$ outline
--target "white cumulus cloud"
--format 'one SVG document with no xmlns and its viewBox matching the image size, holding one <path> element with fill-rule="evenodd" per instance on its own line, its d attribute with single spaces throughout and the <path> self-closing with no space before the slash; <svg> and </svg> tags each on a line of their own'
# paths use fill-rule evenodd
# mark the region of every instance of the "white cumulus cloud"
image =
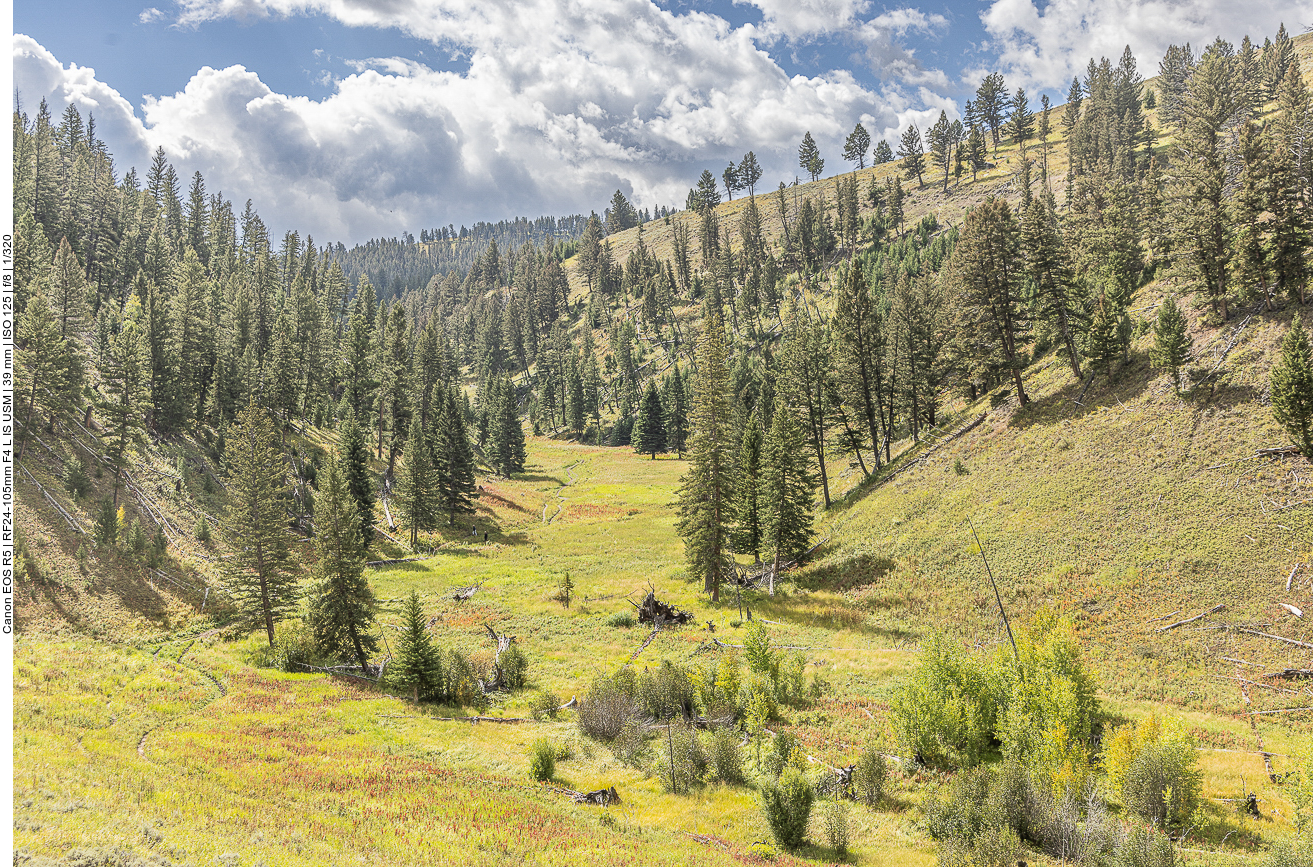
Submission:
<svg viewBox="0 0 1313 867">
<path fill-rule="evenodd" d="M 1157 65 L 1169 45 L 1190 42 L 1197 51 L 1219 35 L 1238 44 L 1246 33 L 1260 44 L 1275 33 L 1281 21 L 1292 34 L 1313 23 L 1313 3 L 1308 0 L 1121 0 L 1052 0 L 1044 4 L 1033 0 L 995 0 L 980 14 L 1010 85 L 1062 90 L 1074 75 L 1082 74 L 1089 59 L 1107 56 L 1115 62 L 1128 44 L 1137 58 L 1141 72 L 1146 78 L 1157 74 Z"/>
<path fill-rule="evenodd" d="M 836 166 L 842 139 L 860 118 L 874 130 L 899 127 L 926 103 L 895 81 L 873 91 L 842 69 L 814 76 L 788 75 L 759 45 L 763 32 L 751 24 L 735 27 L 714 14 L 666 11 L 648 0 L 461 0 L 180 0 L 178 26 L 202 26 L 212 19 L 324 14 L 349 25 L 397 29 L 469 58 L 462 72 L 438 71 L 406 58 L 361 59 L 328 97 L 318 100 L 275 93 L 251 69 L 200 69 L 176 95 L 147 99 L 138 112 L 88 68 L 64 65 L 25 35 L 14 38 L 16 84 L 27 100 L 49 95 L 56 114 L 70 101 L 93 113 L 121 164 L 143 165 L 150 151 L 161 144 L 185 177 L 200 169 L 210 188 L 240 201 L 249 196 L 274 229 L 297 226 L 321 239 L 355 240 L 452 222 L 600 209 L 618 187 L 642 206 L 682 205 L 686 191 L 705 166 L 716 171 L 752 148 L 771 177 L 792 179 L 798 141 L 809 130 Z M 943 19 L 904 8 L 861 24 L 893 50 L 898 32 L 936 27 Z M 814 1 L 817 19 L 853 21 L 866 3 Z M 923 86 L 926 74 L 908 54 L 900 59 Z"/>
</svg>

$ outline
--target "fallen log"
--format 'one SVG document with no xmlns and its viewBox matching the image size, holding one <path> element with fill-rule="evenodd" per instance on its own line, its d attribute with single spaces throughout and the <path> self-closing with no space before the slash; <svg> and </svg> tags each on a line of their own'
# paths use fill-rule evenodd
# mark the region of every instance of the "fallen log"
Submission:
<svg viewBox="0 0 1313 867">
<path fill-rule="evenodd" d="M 376 568 L 403 563 L 421 561 L 429 559 L 429 556 L 415 556 L 417 557 L 399 558 L 367 561 L 363 564 L 367 567 Z"/>
<path fill-rule="evenodd" d="M 581 792 L 562 787 L 548 786 L 550 790 L 566 796 L 576 803 L 585 804 L 583 803 L 605 806 L 623 803 L 614 786 L 590 792 Z"/>
<path fill-rule="evenodd" d="M 1245 627 L 1233 626 L 1235 630 L 1243 633 L 1250 634 L 1290 644 L 1307 649 L 1313 649 L 1313 643 L 1304 642 L 1263 632 Z"/>
<path fill-rule="evenodd" d="M 1215 606 L 1207 611 L 1202 613 L 1173 623 L 1159 628 L 1158 627 L 1157 632 L 1164 632 L 1186 624 L 1194 622 L 1216 612 L 1220 611 L 1226 607 L 1224 603 Z"/>
<path fill-rule="evenodd" d="M 1290 591 L 1292 585 L 1293 577 L 1303 564 L 1297 562 L 1292 568 L 1285 583 L 1285 588 L 1286 592 Z"/>
<path fill-rule="evenodd" d="M 650 645 L 660 631 L 658 627 L 653 629 L 646 639 L 631 655 L 622 668 L 626 668 L 631 665 L 638 655 Z"/>
<path fill-rule="evenodd" d="M 467 601 L 481 588 L 481 584 L 463 588 L 459 588 L 452 593 L 452 599 L 456 601 Z"/>
<path fill-rule="evenodd" d="M 1261 675 L 1260 676 L 1266 678 L 1293 679 L 1313 677 L 1313 669 L 1294 669 L 1288 668 L 1283 670 L 1275 671 Z"/>
<path fill-rule="evenodd" d="M 430 717 L 436 721 L 453 721 L 468 722 L 475 724 L 483 722 L 503 724 L 517 724 L 533 722 L 533 720 L 526 718 L 515 718 L 480 716 L 471 716 L 467 717 Z"/>
</svg>

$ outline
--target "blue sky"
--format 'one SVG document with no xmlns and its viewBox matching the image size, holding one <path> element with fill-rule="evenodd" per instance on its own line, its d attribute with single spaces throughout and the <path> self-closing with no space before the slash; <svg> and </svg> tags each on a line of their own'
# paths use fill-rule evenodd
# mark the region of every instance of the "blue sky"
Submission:
<svg viewBox="0 0 1313 867">
<path fill-rule="evenodd" d="M 242 203 L 248 196 L 275 230 L 294 227 L 346 243 L 444 224 L 600 210 L 617 187 L 642 206 L 677 205 L 703 168 L 719 169 L 753 149 L 772 184 L 794 179 L 797 142 L 810 130 L 822 148 L 829 174 L 842 170 L 840 143 L 856 122 L 892 141 L 910 123 L 931 124 L 942 109 L 954 117 L 984 72 L 998 69 L 1036 101 L 1045 91 L 1058 99 L 1091 55 L 1117 56 L 1128 43 L 1149 76 L 1169 42 L 1204 43 L 1219 33 L 1237 42 L 1247 31 L 1260 42 L 1283 20 L 1294 33 L 1313 21 L 1313 1 L 1133 0 L 989 0 L 884 5 L 873 0 L 486 0 L 102 0 L 15 0 L 14 80 L 30 113 L 44 95 L 57 115 L 70 102 L 94 116 L 120 167 L 144 166 L 154 148 L 162 145 L 184 177 L 201 170 L 209 186 Z"/>
</svg>

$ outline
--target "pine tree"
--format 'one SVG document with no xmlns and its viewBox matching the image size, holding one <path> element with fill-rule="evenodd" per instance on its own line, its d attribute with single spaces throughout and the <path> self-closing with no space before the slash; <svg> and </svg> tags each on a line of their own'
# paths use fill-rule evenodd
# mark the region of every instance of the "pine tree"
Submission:
<svg viewBox="0 0 1313 867">
<path fill-rule="evenodd" d="M 798 150 L 799 164 L 803 171 L 809 174 L 812 181 L 816 180 L 823 170 L 824 162 L 820 155 L 818 146 L 808 130 Z"/>
<path fill-rule="evenodd" d="M 760 180 L 763 173 L 754 152 L 750 151 L 743 156 L 738 169 L 740 188 L 747 188 L 751 197 L 755 196 L 755 186 Z"/>
<path fill-rule="evenodd" d="M 376 614 L 376 599 L 364 575 L 365 550 L 361 539 L 359 514 L 348 484 L 341 457 L 334 453 L 319 476 L 320 483 L 315 503 L 315 535 L 318 560 L 312 573 L 315 581 L 310 593 L 311 599 L 308 616 L 318 647 L 340 659 L 355 657 L 364 672 L 369 662 L 365 653 L 377 650 L 377 640 L 370 633 Z"/>
<path fill-rule="evenodd" d="M 736 520 L 730 537 L 735 551 L 742 554 L 752 554 L 755 562 L 759 562 L 763 541 L 762 517 L 759 502 L 763 433 L 758 414 L 754 409 L 745 425 L 736 466 L 735 500 L 734 509 Z"/>
<path fill-rule="evenodd" d="M 876 145 L 873 156 L 873 162 L 878 165 L 892 161 L 894 157 L 893 151 L 887 140 L 881 139 Z"/>
<path fill-rule="evenodd" d="M 341 429 L 343 472 L 350 493 L 358 513 L 362 544 L 366 549 L 374 541 L 374 495 L 369 466 L 370 455 L 363 434 L 358 426 L 354 412 L 348 407 Z"/>
<path fill-rule="evenodd" d="M 1171 225 L 1179 264 L 1189 284 L 1205 293 L 1214 311 L 1224 322 L 1228 317 L 1228 266 L 1233 252 L 1227 208 L 1228 167 L 1222 139 L 1222 130 L 1235 113 L 1230 46 L 1219 39 L 1205 52 L 1192 76 L 1182 108 L 1183 127 L 1172 161 L 1168 182 Z"/>
<path fill-rule="evenodd" d="M 1281 355 L 1272 372 L 1271 395 L 1274 417 L 1286 430 L 1291 439 L 1305 457 L 1313 460 L 1313 352 L 1300 318 L 1296 317 L 1281 346 Z"/>
<path fill-rule="evenodd" d="M 1022 249 L 1026 262 L 1026 267 L 1039 303 L 1039 315 L 1051 324 L 1057 332 L 1061 343 L 1061 351 L 1066 357 L 1076 379 L 1082 378 L 1076 340 L 1078 327 L 1084 317 L 1077 302 L 1075 282 L 1057 228 L 1055 217 L 1039 199 L 1032 201 L 1025 213 L 1022 229 Z"/>
<path fill-rule="evenodd" d="M 1151 361 L 1155 367 L 1164 368 L 1170 371 L 1175 392 L 1180 394 L 1180 369 L 1190 360 L 1192 339 L 1188 332 L 1186 321 L 1174 297 L 1169 295 L 1160 305 L 1153 331 L 1154 337 L 1154 344 L 1150 351 Z"/>
<path fill-rule="evenodd" d="M 1119 312 L 1116 304 L 1111 301 L 1106 293 L 1100 299 L 1093 312 L 1086 337 L 1086 352 L 1093 372 L 1111 377 L 1115 366 L 1122 353 L 1118 327 Z"/>
<path fill-rule="evenodd" d="M 704 579 L 704 588 L 711 593 L 713 603 L 718 600 L 727 561 L 727 533 L 731 519 L 732 475 L 733 471 L 730 399 L 722 323 L 719 310 L 708 304 L 704 313 L 704 331 L 698 342 L 688 470 L 682 479 L 678 494 L 679 532 L 684 541 L 690 572 Z"/>
<path fill-rule="evenodd" d="M 884 423 L 881 394 L 884 383 L 884 367 L 886 342 L 885 323 L 880 309 L 874 304 L 863 269 L 854 263 L 842 284 L 836 302 L 834 321 L 836 353 L 842 379 L 855 394 L 856 400 L 846 401 L 856 405 L 862 414 L 875 456 L 876 468 L 880 466 L 881 438 L 880 433 Z"/>
<path fill-rule="evenodd" d="M 474 457 L 466 427 L 464 413 L 454 391 L 443 389 L 440 408 L 434 428 L 432 450 L 439 477 L 440 491 L 440 509 L 447 517 L 449 525 L 454 525 L 457 514 L 473 514 L 476 487 Z"/>
<path fill-rule="evenodd" d="M 437 474 L 431 460 L 431 455 L 418 414 L 412 420 L 405 447 L 401 470 L 398 472 L 395 493 L 395 503 L 404 527 L 409 531 L 410 544 L 413 549 L 417 545 L 419 531 L 431 531 L 437 526 L 439 513 L 439 487 Z"/>
<path fill-rule="evenodd" d="M 1033 112 L 1029 108 L 1028 99 L 1023 88 L 1018 88 L 1011 101 L 1009 119 L 1007 124 L 1008 132 L 1020 147 L 1024 155 L 1026 143 L 1035 135 L 1035 120 Z"/>
<path fill-rule="evenodd" d="M 678 458 L 682 460 L 688 436 L 688 409 L 684 379 L 677 363 L 672 369 L 672 373 L 663 383 L 661 402 L 664 412 L 664 437 L 665 447 L 676 452 Z"/>
<path fill-rule="evenodd" d="M 859 163 L 859 170 L 864 169 L 864 161 L 871 142 L 870 135 L 859 121 L 855 126 L 853 130 L 846 139 L 843 151 L 843 158 L 847 161 Z"/>
<path fill-rule="evenodd" d="M 653 461 L 657 451 L 665 450 L 665 436 L 662 404 L 654 382 L 649 379 L 641 401 L 634 429 L 634 435 L 631 439 L 637 452 L 650 454 Z"/>
<path fill-rule="evenodd" d="M 19 321 L 15 371 L 14 400 L 23 413 L 22 433 L 16 458 L 21 461 L 28 438 L 38 423 L 38 411 L 45 413 L 51 420 L 72 409 L 82 381 L 79 353 L 60 334 L 59 325 L 46 297 L 43 284 L 36 284 Z"/>
<path fill-rule="evenodd" d="M 233 554 L 227 562 L 230 589 L 240 612 L 253 624 L 262 624 L 272 647 L 275 621 L 296 608 L 299 592 L 288 550 L 287 509 L 279 497 L 287 482 L 287 465 L 279 446 L 279 436 L 269 412 L 252 401 L 238 413 L 236 428 L 227 439 L 225 457 L 228 479 L 227 527 Z"/>
<path fill-rule="evenodd" d="M 699 179 L 695 195 L 696 209 L 700 211 L 708 211 L 715 208 L 721 201 L 719 190 L 715 177 L 709 170 L 704 170 Z"/>
<path fill-rule="evenodd" d="M 995 346 L 1001 366 L 1012 374 L 1021 406 L 1028 404 L 1021 375 L 1025 362 L 1022 346 L 1029 327 L 1026 308 L 1020 293 L 1023 261 L 1020 256 L 1018 227 L 1007 202 L 991 196 L 967 215 L 950 267 L 952 276 L 960 290 L 967 329 L 988 345 Z"/>
<path fill-rule="evenodd" d="M 937 170 L 942 171 L 944 183 L 944 191 L 947 192 L 949 179 L 952 172 L 952 165 L 956 144 L 951 133 L 951 126 L 945 111 L 941 110 L 940 118 L 928 133 L 928 141 L 930 145 L 931 162 Z"/>
<path fill-rule="evenodd" d="M 434 646 L 429 634 L 427 622 L 417 592 L 413 590 L 403 607 L 401 628 L 395 658 L 393 662 L 391 678 L 398 685 L 411 690 L 415 702 L 442 695 L 444 682 L 440 651 Z"/>
<path fill-rule="evenodd" d="M 920 132 L 914 123 L 901 136 L 898 154 L 902 161 L 902 168 L 907 178 L 916 177 L 920 186 L 924 186 L 923 176 L 925 165 L 924 152 Z"/>
<path fill-rule="evenodd" d="M 771 575 L 771 594 L 781 565 L 787 559 L 793 559 L 805 552 L 809 544 L 812 530 L 812 514 L 816 481 L 813 455 L 806 443 L 804 433 L 792 407 L 779 397 L 763 446 L 760 506 L 765 539 L 774 547 L 774 563 Z"/>
<path fill-rule="evenodd" d="M 145 426 L 145 411 L 148 399 L 146 392 L 149 361 L 148 349 L 139 323 L 140 303 L 134 295 L 129 301 L 119 332 L 112 337 L 106 351 L 102 353 L 99 366 L 105 398 L 96 402 L 104 421 L 107 458 L 115 470 L 113 502 L 117 507 L 121 474 L 127 467 L 128 451 L 140 438 Z"/>
<path fill-rule="evenodd" d="M 989 73 L 983 80 L 976 93 L 975 108 L 980 120 L 989 130 L 993 140 L 994 150 L 996 154 L 1000 143 L 1000 132 L 1004 124 L 1004 114 L 1008 101 L 1005 82 L 1002 73 Z"/>
<path fill-rule="evenodd" d="M 517 410 L 515 387 L 508 377 L 494 379 L 491 390 L 491 416 L 490 421 L 492 444 L 490 459 L 495 469 L 508 479 L 512 474 L 524 471 L 526 458 L 524 433 Z"/>
</svg>

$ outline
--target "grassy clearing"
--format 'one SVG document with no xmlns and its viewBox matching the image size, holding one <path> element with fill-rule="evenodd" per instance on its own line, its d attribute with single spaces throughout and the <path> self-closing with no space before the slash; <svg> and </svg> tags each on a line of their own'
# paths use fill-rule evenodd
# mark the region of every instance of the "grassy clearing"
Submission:
<svg viewBox="0 0 1313 867">
<path fill-rule="evenodd" d="M 664 795 L 657 780 L 623 765 L 604 747 L 581 738 L 572 719 L 507 726 L 438 722 L 459 709 L 423 708 L 321 678 L 253 670 L 242 661 L 243 644 L 191 639 L 141 648 L 30 635 L 19 643 L 16 682 L 16 825 L 20 847 L 46 853 L 111 843 L 197 864 L 230 852 L 268 864 L 393 863 L 558 863 L 583 853 L 589 861 L 709 864 L 741 856 L 768 835 L 751 788 L 710 785 L 687 796 Z M 1264 774 L 1246 719 L 1233 715 L 1241 702 L 1233 671 L 1203 662 L 1218 653 L 1277 665 L 1281 654 L 1213 633 L 1152 635 L 1143 621 L 1151 615 L 1215 604 L 1193 573 L 1163 571 L 1142 553 L 1152 536 L 1168 554 L 1197 544 L 1221 558 L 1230 538 L 1217 519 L 1231 503 L 1192 471 L 1129 473 L 1138 439 L 1117 450 L 1103 443 L 1133 427 L 1118 399 L 1152 432 L 1190 419 L 1190 404 L 1166 393 L 1091 390 L 1078 424 L 1042 421 L 1068 386 L 1056 365 L 1035 372 L 1036 408 L 1020 414 L 1002 406 L 986 424 L 889 484 L 850 498 L 821 522 L 835 535 L 816 563 L 793 574 L 773 600 L 759 594 L 748 600 L 780 644 L 807 646 L 808 668 L 832 685 L 821 701 L 787 720 L 810 754 L 833 764 L 848 763 L 866 743 L 886 737 L 883 711 L 894 678 L 911 670 L 917 640 L 931 628 L 945 628 L 969 641 L 997 641 L 997 625 L 958 517 L 973 515 L 1015 616 L 1047 603 L 1075 614 L 1115 717 L 1136 718 L 1167 704 L 1193 727 L 1202 744 L 1207 796 L 1222 800 L 1255 790 L 1265 818 L 1249 820 L 1216 799 L 1196 837 L 1205 863 L 1231 863 L 1287 834 L 1291 806 Z M 489 714 L 522 717 L 539 689 L 569 699 L 598 673 L 614 670 L 644 641 L 646 629 L 605 625 L 652 583 L 661 595 L 698 614 L 698 626 L 662 633 L 635 664 L 705 660 L 712 636 L 738 644 L 734 600 L 712 607 L 680 571 L 682 550 L 668 505 L 684 462 L 532 438 L 530 471 L 516 480 L 485 479 L 475 538 L 462 528 L 430 540 L 443 546 L 435 558 L 370 572 L 388 623 L 412 588 L 423 596 L 440 643 L 488 654 L 484 622 L 516 635 L 532 662 L 530 688 L 493 705 Z M 855 864 L 931 863 L 934 850 L 918 823 L 936 778 L 899 779 L 880 810 L 853 809 Z M 530 744 L 543 735 L 565 748 L 553 783 L 581 791 L 615 784 L 626 803 L 608 812 L 578 807 L 528 781 Z M 1267 749 L 1287 755 L 1307 742 L 1307 729 L 1290 715 L 1258 718 Z M 1260 424 L 1231 447 L 1178 444 L 1166 455 L 1208 464 L 1268 440 Z M 1161 513 L 1143 505 L 1161 489 L 1188 493 L 1192 484 L 1204 492 Z M 1100 497 L 1098 479 L 1109 472 L 1123 491 L 1144 487 L 1140 496 Z M 1199 425 L 1225 425 L 1234 440 L 1249 422 L 1219 413 Z M 569 610 L 553 597 L 566 570 L 577 585 Z M 1080 515 L 1081 539 L 1064 543 L 1062 514 Z M 442 598 L 474 582 L 483 586 L 469 603 Z M 686 834 L 710 835 L 729 847 L 695 844 Z M 1044 475 L 1035 471 L 1039 453 L 1056 452 Z M 1292 699 L 1252 694 L 1257 708 Z M 1251 553 L 1227 561 L 1260 570 Z M 806 848 L 803 859 L 827 860 L 829 852 Z M 951 471 L 956 456 L 971 470 L 962 477 Z M 1053 449 L 1052 437 L 1072 439 L 1071 448 Z M 1059 498 L 1057 478 L 1078 491 Z"/>
</svg>

